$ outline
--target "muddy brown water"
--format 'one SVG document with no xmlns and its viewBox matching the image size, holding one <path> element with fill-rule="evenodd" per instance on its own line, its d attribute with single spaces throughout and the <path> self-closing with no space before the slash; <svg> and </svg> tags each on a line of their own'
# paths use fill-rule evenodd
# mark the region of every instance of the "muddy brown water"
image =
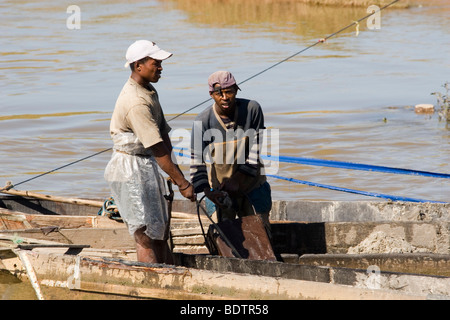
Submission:
<svg viewBox="0 0 450 320">
<path fill-rule="evenodd" d="M 206 2 L 201 6 L 194 0 L 173 1 L 135 1 L 125 4 L 120 1 L 77 1 L 81 14 L 80 29 L 69 29 L 67 8 L 71 3 L 64 1 L 56 5 L 50 1 L 5 1 L 0 6 L 2 17 L 0 48 L 0 161 L 0 186 L 10 179 L 14 184 L 112 146 L 107 128 L 115 100 L 130 71 L 123 67 L 126 48 L 132 41 L 142 38 L 153 40 L 175 55 L 164 63 L 163 78 L 155 85 L 168 120 L 208 98 L 206 80 L 209 74 L 219 69 L 227 69 L 233 72 L 239 82 L 276 63 L 366 14 L 366 8 L 320 7 L 285 1 Z M 243 84 L 238 96 L 257 100 L 264 109 L 267 128 L 279 130 L 279 155 L 335 160 L 446 173 L 450 173 L 450 132 L 445 123 L 439 122 L 437 114 L 417 115 L 411 107 L 419 103 L 437 103 L 431 92 L 443 91 L 442 85 L 449 80 L 449 1 L 422 1 L 423 6 L 406 9 L 389 8 L 381 13 L 381 30 L 369 30 L 363 22 L 357 37 L 355 27 Z M 280 163 L 276 173 L 281 176 L 346 188 L 437 201 L 448 201 L 450 195 L 449 180 Z M 110 195 L 102 174 L 111 153 L 107 152 L 24 184 L 16 188 L 64 196 L 106 198 Z M 350 200 L 377 200 L 372 198 L 269 178 L 275 199 Z M 189 132 L 195 115 L 209 105 L 205 104 L 170 122 L 173 128 Z M 173 136 L 175 146 L 181 143 Z M 182 169 L 188 174 L 187 165 Z"/>
</svg>

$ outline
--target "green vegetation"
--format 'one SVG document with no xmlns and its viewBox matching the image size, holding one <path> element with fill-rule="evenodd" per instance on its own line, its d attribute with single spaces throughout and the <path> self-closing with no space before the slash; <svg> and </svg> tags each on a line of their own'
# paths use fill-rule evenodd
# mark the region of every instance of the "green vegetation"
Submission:
<svg viewBox="0 0 450 320">
<path fill-rule="evenodd" d="M 446 93 L 444 95 L 440 92 L 435 92 L 431 94 L 434 95 L 437 97 L 439 111 L 438 112 L 440 121 L 444 120 L 448 122 L 450 121 L 450 101 L 449 97 L 450 85 L 449 81 L 442 86 L 446 89 Z"/>
</svg>

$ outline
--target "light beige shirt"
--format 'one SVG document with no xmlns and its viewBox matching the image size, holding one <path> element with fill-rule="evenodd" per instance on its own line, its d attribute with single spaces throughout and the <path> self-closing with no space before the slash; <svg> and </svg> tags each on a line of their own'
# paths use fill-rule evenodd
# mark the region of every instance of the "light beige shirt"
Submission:
<svg viewBox="0 0 450 320">
<path fill-rule="evenodd" d="M 171 129 L 166 121 L 159 101 L 157 92 L 153 86 L 149 84 L 149 89 L 143 87 L 130 77 L 124 86 L 116 102 L 110 125 L 110 129 L 111 137 L 119 133 L 130 132 L 134 133 L 145 148 L 150 147 L 162 141 L 162 136 L 169 133 Z"/>
</svg>

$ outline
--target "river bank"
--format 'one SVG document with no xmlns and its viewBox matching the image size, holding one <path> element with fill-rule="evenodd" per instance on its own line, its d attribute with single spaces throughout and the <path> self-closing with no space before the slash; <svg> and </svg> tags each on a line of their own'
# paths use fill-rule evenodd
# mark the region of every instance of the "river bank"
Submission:
<svg viewBox="0 0 450 320">
<path fill-rule="evenodd" d="M 393 2 L 393 0 L 266 0 L 265 3 L 300 3 L 312 5 L 329 6 L 354 7 L 367 7 L 371 5 L 376 5 L 380 7 L 387 5 Z M 443 4 L 446 0 L 400 0 L 391 7 L 396 9 L 405 8 L 420 7 L 427 6 L 431 6 Z M 210 0 L 207 2 L 221 2 L 223 1 L 217 0 Z M 259 0 L 251 0 L 245 2 L 255 2 L 259 3 Z M 198 2 L 200 0 L 180 0 L 183 1 L 194 1 Z M 238 0 L 228 0 L 227 2 L 240 1 Z"/>
<path fill-rule="evenodd" d="M 381 7 L 390 4 L 394 0 L 376 0 L 378 1 L 370 0 L 280 0 L 283 1 L 299 2 L 314 5 L 326 5 L 335 6 L 358 7 L 367 7 L 371 5 L 376 5 Z M 424 3 L 426 1 L 402 0 L 395 4 L 395 8 L 406 8 L 414 6 L 423 5 L 422 2 Z"/>
<path fill-rule="evenodd" d="M 376 1 L 370 0 L 274 0 L 280 2 L 296 2 L 309 4 L 314 5 L 323 5 L 340 6 L 344 6 L 367 7 L 373 5 L 384 6 L 394 1 L 392 0 L 380 0 Z M 412 6 L 418 5 L 419 1 L 407 0 L 402 0 L 394 5 L 398 8 L 406 8 Z"/>
<path fill-rule="evenodd" d="M 327 6 L 360 7 L 367 7 L 371 5 L 376 5 L 381 7 L 390 4 L 394 0 L 267 0 L 263 3 L 267 4 L 274 3 L 295 3 L 313 5 Z M 394 8 L 406 8 L 429 5 L 433 5 L 433 3 L 437 3 L 442 0 L 431 1 L 419 0 L 400 0 L 399 2 L 395 3 Z M 180 2 L 205 2 L 200 0 L 181 0 Z M 221 2 L 223 1 L 217 0 L 211 0 L 207 2 Z M 255 0 L 245 1 L 248 2 L 259 2 L 261 1 Z M 229 0 L 226 2 L 232 2 L 237 0 Z"/>
</svg>

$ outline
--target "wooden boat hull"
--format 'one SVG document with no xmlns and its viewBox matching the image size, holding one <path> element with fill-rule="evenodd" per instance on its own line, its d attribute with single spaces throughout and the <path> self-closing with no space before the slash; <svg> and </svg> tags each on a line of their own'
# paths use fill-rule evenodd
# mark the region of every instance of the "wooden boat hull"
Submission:
<svg viewBox="0 0 450 320">
<path fill-rule="evenodd" d="M 246 272 L 232 272 L 201 268 L 161 265 L 155 265 L 131 262 L 113 258 L 65 255 L 45 252 L 26 252 L 34 267 L 37 276 L 40 280 L 41 285 L 66 287 L 72 290 L 85 291 L 149 298 L 166 299 L 279 299 L 423 299 L 431 297 L 428 292 L 408 292 L 408 290 L 387 290 L 383 288 L 371 288 L 357 284 L 339 283 L 339 276 L 335 275 L 332 281 L 323 281 L 325 277 L 330 276 L 330 270 L 321 270 L 322 278 L 302 280 L 300 274 L 293 268 L 302 269 L 300 265 L 293 265 L 287 266 L 283 263 L 271 262 L 281 268 L 291 268 L 290 276 L 258 275 Z M 436 292 L 443 292 L 450 284 L 450 279 L 433 279 Z M 241 260 L 238 264 L 247 264 L 246 268 L 252 267 L 261 270 L 262 267 L 267 268 L 267 263 L 261 261 Z M 431 280 L 424 276 L 407 276 L 397 281 L 419 283 Z M 229 264 L 229 258 L 219 258 L 207 257 L 210 263 L 216 260 L 214 264 Z M 314 268 L 309 267 L 310 272 L 304 272 L 309 268 L 303 265 L 303 275 L 314 274 Z M 367 280 L 362 270 L 358 272 L 364 277 L 354 281 L 364 284 Z"/>
<path fill-rule="evenodd" d="M 281 221 L 272 221 L 273 247 L 279 261 L 261 261 L 210 256 L 205 246 L 197 216 L 192 212 L 192 204 L 185 202 L 175 203 L 174 208 L 185 211 L 172 221 L 172 242 L 176 265 L 148 265 L 135 262 L 134 242 L 124 224 L 96 215 L 98 208 L 15 197 L 0 197 L 0 228 L 9 230 L 0 230 L 0 269 L 7 270 L 19 279 L 27 279 L 29 274 L 24 269 L 17 255 L 19 251 L 29 259 L 40 285 L 64 288 L 79 292 L 85 291 L 124 296 L 163 299 L 417 299 L 450 298 L 450 245 L 449 209 L 447 205 L 437 206 L 433 212 L 426 212 L 427 218 L 421 221 L 411 218 L 417 212 L 402 214 L 409 219 L 390 221 L 323 221 L 319 222 Z M 380 231 L 388 238 L 407 241 L 416 251 L 412 252 L 368 253 L 348 254 L 349 250 L 356 247 Z M 37 245 L 27 250 L 20 249 L 17 240 Z M 274 212 L 274 217 L 287 216 L 285 209 L 293 204 L 286 204 L 283 210 Z M 89 246 L 89 250 L 69 248 L 75 244 Z M 304 204 L 310 208 L 318 204 Z M 436 214 L 440 213 L 438 218 L 429 218 Z M 354 207 L 354 203 L 341 206 Z M 382 215 L 387 215 L 384 206 Z M 313 209 L 306 214 L 313 215 Z M 59 215 L 58 209 L 65 214 Z"/>
</svg>

